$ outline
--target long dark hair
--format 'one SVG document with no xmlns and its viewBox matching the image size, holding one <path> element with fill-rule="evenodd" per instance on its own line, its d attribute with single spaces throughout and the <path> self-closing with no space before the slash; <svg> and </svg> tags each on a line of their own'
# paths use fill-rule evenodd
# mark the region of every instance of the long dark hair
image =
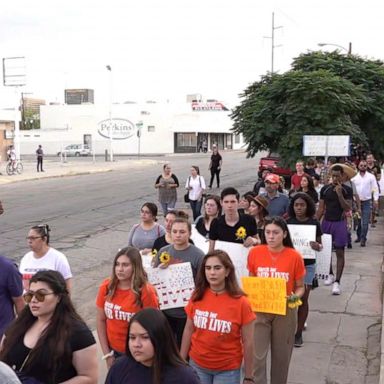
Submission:
<svg viewBox="0 0 384 384">
<path fill-rule="evenodd" d="M 288 212 L 289 217 L 296 217 L 294 210 L 294 204 L 297 199 L 300 198 L 304 200 L 306 204 L 306 211 L 305 216 L 309 218 L 311 218 L 315 215 L 316 211 L 316 209 L 315 204 L 313 200 L 307 193 L 303 192 L 296 192 L 298 193 L 294 194 L 290 201 Z"/>
<path fill-rule="evenodd" d="M 278 226 L 285 232 L 286 232 L 286 236 L 283 239 L 283 245 L 286 247 L 294 248 L 294 246 L 291 238 L 290 235 L 286 221 L 282 218 L 278 216 L 273 216 L 275 217 L 267 217 L 265 221 L 264 232 L 264 236 L 262 240 L 262 244 L 267 244 L 265 236 L 265 231 L 266 227 L 270 224 L 274 224 Z"/>
<path fill-rule="evenodd" d="M 117 260 L 119 257 L 124 255 L 128 257 L 132 265 L 132 272 L 131 287 L 130 287 L 136 298 L 135 303 L 141 307 L 143 306 L 141 295 L 142 288 L 147 284 L 147 274 L 144 269 L 142 263 L 142 259 L 139 250 L 136 248 L 128 246 L 120 250 L 116 255 L 114 259 L 112 269 L 111 278 L 108 284 L 107 293 L 108 298 L 112 299 L 116 291 L 118 284 L 118 280 L 115 269 Z"/>
<path fill-rule="evenodd" d="M 219 250 L 215 250 L 205 255 L 198 271 L 196 278 L 196 286 L 191 298 L 193 302 L 201 300 L 205 292 L 210 286 L 207 280 L 205 273 L 205 267 L 207 260 L 211 257 L 217 257 L 223 265 L 229 272 L 228 276 L 225 279 L 225 289 L 228 294 L 232 297 L 238 297 L 245 296 L 245 294 L 240 287 L 237 281 L 234 266 L 229 256 L 225 251 Z"/>
<path fill-rule="evenodd" d="M 301 177 L 306 179 L 308 183 L 308 191 L 315 191 L 313 192 L 317 193 L 315 187 L 314 188 L 314 183 L 312 177 L 306 174 L 305 174 Z M 302 187 L 300 186 L 299 190 L 297 191 L 303 191 Z"/>
<path fill-rule="evenodd" d="M 30 283 L 42 282 L 46 283 L 59 299 L 51 318 L 48 326 L 42 333 L 34 348 L 32 349 L 23 369 L 27 373 L 38 360 L 43 359 L 47 371 L 52 373 L 52 383 L 56 382 L 55 377 L 60 365 L 66 362 L 70 363 L 72 359 L 72 355 L 69 341 L 73 327 L 73 321 L 83 321 L 76 311 L 71 301 L 63 276 L 58 271 L 39 271 L 31 278 Z M 9 360 L 9 355 L 14 346 L 22 340 L 25 334 L 36 321 L 36 317 L 32 315 L 29 306 L 26 306 L 18 317 L 6 331 L 3 348 L 0 354 L 0 360 L 11 366 L 15 363 Z"/>
<path fill-rule="evenodd" d="M 126 342 L 126 355 L 131 358 L 134 359 L 130 351 L 129 346 L 130 331 L 133 323 L 137 322 L 146 330 L 148 334 L 154 349 L 154 356 L 152 368 L 153 384 L 160 384 L 162 381 L 162 376 L 166 365 L 175 367 L 185 365 L 187 364 L 180 354 L 174 337 L 168 321 L 164 314 L 160 310 L 152 308 L 146 308 L 134 314 L 129 323 L 128 332 Z"/>
<path fill-rule="evenodd" d="M 220 197 L 216 195 L 209 195 L 205 197 L 204 205 L 206 204 L 208 200 L 213 200 L 215 203 L 217 207 L 218 212 L 217 213 L 217 217 L 221 216 L 222 209 L 220 199 Z M 208 222 L 209 218 L 207 214 L 204 211 L 204 222 Z"/>
</svg>

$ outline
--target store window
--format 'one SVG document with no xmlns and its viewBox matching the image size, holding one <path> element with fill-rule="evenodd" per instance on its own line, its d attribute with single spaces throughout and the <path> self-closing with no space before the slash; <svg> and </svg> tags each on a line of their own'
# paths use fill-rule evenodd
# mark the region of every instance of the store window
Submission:
<svg viewBox="0 0 384 384">
<path fill-rule="evenodd" d="M 147 127 L 148 131 L 149 132 L 155 132 L 155 126 L 149 126 Z"/>
</svg>

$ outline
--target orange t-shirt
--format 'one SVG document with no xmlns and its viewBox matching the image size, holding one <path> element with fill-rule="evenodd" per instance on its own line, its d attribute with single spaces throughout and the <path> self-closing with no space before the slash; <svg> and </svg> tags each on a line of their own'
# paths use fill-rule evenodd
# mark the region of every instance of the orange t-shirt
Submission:
<svg viewBox="0 0 384 384">
<path fill-rule="evenodd" d="M 188 355 L 201 367 L 213 370 L 227 370 L 238 369 L 241 365 L 243 355 L 241 337 L 241 327 L 254 320 L 256 317 L 252 310 L 248 299 L 244 296 L 237 298 L 232 297 L 225 293 L 217 295 L 207 288 L 202 299 L 193 303 L 191 299 L 185 309 L 188 318 L 192 320 L 194 324 L 194 329 L 191 340 L 191 347 Z"/>
<path fill-rule="evenodd" d="M 135 313 L 146 307 L 150 307 L 159 308 L 159 304 L 156 290 L 152 285 L 147 284 L 142 288 L 141 297 L 143 307 L 138 306 L 135 302 L 136 298 L 131 289 L 123 290 L 117 288 L 114 295 L 111 300 L 106 297 L 108 284 L 110 280 L 106 278 L 100 286 L 97 297 L 96 302 L 97 307 L 104 310 L 106 317 L 106 323 L 107 337 L 110 347 L 114 350 L 123 353 L 125 352 L 126 341 L 129 321 Z"/>
<path fill-rule="evenodd" d="M 260 245 L 252 248 L 249 253 L 247 267 L 250 273 L 258 277 L 269 277 L 284 278 L 287 282 L 287 295 L 290 295 L 294 290 L 294 282 L 299 279 L 305 276 L 305 269 L 303 259 L 300 253 L 294 249 L 286 246 L 281 252 L 277 253 L 270 252 L 267 245 Z M 275 255 L 275 259 L 271 258 Z"/>
</svg>

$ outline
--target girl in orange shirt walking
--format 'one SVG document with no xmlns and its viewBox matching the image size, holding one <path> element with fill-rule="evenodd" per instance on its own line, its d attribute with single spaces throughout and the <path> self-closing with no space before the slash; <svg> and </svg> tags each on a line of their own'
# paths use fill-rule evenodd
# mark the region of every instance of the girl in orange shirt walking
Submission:
<svg viewBox="0 0 384 384">
<path fill-rule="evenodd" d="M 190 301 L 186 307 L 187 319 L 182 339 L 181 354 L 183 358 L 190 357 L 190 364 L 197 372 L 202 384 L 240 384 L 240 368 L 244 356 L 244 367 L 245 373 L 244 384 L 253 383 L 252 373 L 253 337 L 253 325 L 255 317 L 249 302 L 237 282 L 234 267 L 231 260 L 226 252 L 220 250 L 216 250 L 207 254 L 204 258 L 196 278 L 196 287 Z"/>
<path fill-rule="evenodd" d="M 113 364 L 115 357 L 125 353 L 126 342 L 129 322 L 135 313 L 146 307 L 151 307 L 158 308 L 159 306 L 157 294 L 155 288 L 147 282 L 147 275 L 143 268 L 139 250 L 133 247 L 127 247 L 120 250 L 115 257 L 113 265 L 111 278 L 105 279 L 100 286 L 96 302 L 97 308 L 97 332 L 102 351 L 108 368 Z"/>
<path fill-rule="evenodd" d="M 286 294 L 290 301 L 298 301 L 304 294 L 304 283 L 305 269 L 302 257 L 294 248 L 288 230 L 286 222 L 281 217 L 273 217 L 266 220 L 264 232 L 266 243 L 252 248 L 249 253 L 248 260 L 249 276 L 266 277 L 283 277 L 286 281 Z M 294 343 L 297 321 L 297 308 L 290 308 L 287 304 L 286 316 L 280 315 L 256 312 L 254 343 L 255 343 L 254 352 L 255 361 L 254 382 L 258 384 L 267 384 L 267 356 L 271 346 L 271 384 L 283 384 L 287 382 L 290 360 Z"/>
</svg>

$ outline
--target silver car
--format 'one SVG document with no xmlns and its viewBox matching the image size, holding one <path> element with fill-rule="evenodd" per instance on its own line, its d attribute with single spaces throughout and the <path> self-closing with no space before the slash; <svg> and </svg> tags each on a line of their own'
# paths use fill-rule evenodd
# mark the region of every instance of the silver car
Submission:
<svg viewBox="0 0 384 384">
<path fill-rule="evenodd" d="M 62 154 L 66 156 L 77 156 L 75 157 L 83 156 L 87 156 L 91 154 L 91 151 L 89 145 L 83 144 L 73 144 L 66 146 Z M 62 152 L 58 152 L 57 155 L 60 156 Z"/>
</svg>

